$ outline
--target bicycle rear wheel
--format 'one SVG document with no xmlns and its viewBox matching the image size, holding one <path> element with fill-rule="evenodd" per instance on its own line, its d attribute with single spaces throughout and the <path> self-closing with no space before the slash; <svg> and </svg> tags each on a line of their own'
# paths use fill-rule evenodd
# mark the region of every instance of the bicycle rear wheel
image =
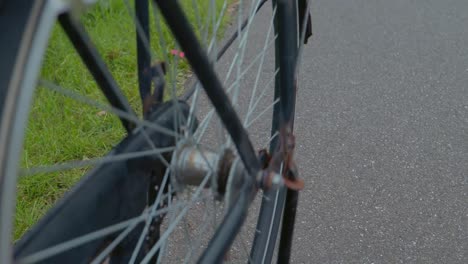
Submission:
<svg viewBox="0 0 468 264">
<path fill-rule="evenodd" d="M 254 203 L 249 212 L 246 226 L 234 242 L 236 232 L 221 228 L 232 219 L 241 227 L 246 209 L 235 206 L 236 202 L 248 207 L 257 187 L 248 170 L 255 157 L 245 160 L 245 147 L 239 147 L 238 132 L 216 114 L 201 89 L 207 87 L 200 72 L 215 68 L 219 76 L 224 76 L 224 86 L 244 130 L 248 131 L 250 138 L 241 140 L 243 144 L 253 144 L 259 149 L 272 142 L 272 151 L 278 143 L 280 122 L 292 124 L 294 91 L 281 88 L 279 76 L 288 76 L 289 87 L 294 82 L 295 66 L 298 48 L 296 33 L 278 37 L 273 20 L 279 8 L 262 9 L 259 16 L 254 16 L 265 2 L 257 0 L 234 5 L 228 1 L 180 1 L 201 45 L 207 53 L 210 63 L 189 68 L 193 61 L 189 45 L 170 35 L 172 18 L 156 5 L 149 7 L 147 0 L 133 3 L 112 1 L 97 3 L 86 12 L 83 7 L 56 1 L 6 1 L 0 12 L 18 15 L 0 17 L 1 26 L 12 25 L 14 35 L 1 37 L 0 52 L 4 60 L 1 64 L 1 81 L 0 180 L 1 203 L 0 234 L 0 263 L 9 263 L 13 260 L 26 263 L 77 262 L 181 262 L 191 262 L 200 256 L 204 259 L 245 260 L 266 263 L 271 262 L 286 192 L 284 188 L 266 193 L 260 214 Z M 44 217 L 42 209 L 37 213 L 41 220 L 25 234 L 18 230 L 18 223 L 34 208 L 23 201 L 48 195 L 50 189 L 32 196 L 23 190 L 32 190 L 37 184 L 60 185 L 63 177 L 76 179 L 55 193 L 44 207 L 53 207 Z M 286 48 L 293 57 L 288 66 L 278 58 L 275 65 L 271 59 L 280 54 L 280 47 L 289 41 L 296 44 Z M 225 51 L 221 35 L 238 35 L 232 49 Z M 224 232 L 232 236 L 222 249 L 212 248 Z M 121 26 L 112 39 L 101 38 L 112 24 Z M 57 127 L 59 134 L 41 135 L 49 126 Z M 61 136 L 66 131 L 71 135 L 80 130 L 80 140 Z M 80 78 L 68 78 L 65 68 L 80 74 Z M 53 157 L 46 158 L 33 152 L 42 149 Z M 15 225 L 17 242 L 13 251 L 11 243 Z M 68 48 L 62 48 L 64 36 L 72 41 Z M 198 75 L 192 83 L 186 81 L 192 71 Z M 186 156 L 194 154 L 197 159 L 195 163 L 187 162 Z M 53 28 L 57 18 L 65 33 Z M 84 62 L 82 71 L 74 67 L 80 58 Z M 283 19 L 291 19 L 296 24 L 293 12 L 289 11 Z M 98 141 L 104 146 L 96 153 L 93 147 Z M 241 217 L 225 217 L 234 215 L 234 208 L 240 209 Z M 74 59 L 60 49 L 76 52 Z M 288 111 L 282 111 L 280 104 L 287 105 Z M 230 20 L 233 25 L 230 30 L 225 24 Z M 258 216 L 258 228 L 252 226 Z M 270 120 L 273 125 L 271 129 L 266 128 Z M 161 19 L 165 15 L 169 26 Z M 112 41 L 125 43 L 115 46 Z M 56 142 L 49 137 L 60 137 Z"/>
</svg>

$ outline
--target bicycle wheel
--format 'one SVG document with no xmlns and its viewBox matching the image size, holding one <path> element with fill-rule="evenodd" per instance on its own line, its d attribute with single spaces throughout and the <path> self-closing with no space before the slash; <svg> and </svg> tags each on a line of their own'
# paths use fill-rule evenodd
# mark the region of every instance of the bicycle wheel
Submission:
<svg viewBox="0 0 468 264">
<path fill-rule="evenodd" d="M 0 8 L 1 41 L 0 84 L 1 121 L 0 134 L 0 263 L 104 263 L 193 262 L 198 259 L 202 263 L 245 260 L 257 263 L 271 263 L 287 190 L 284 185 L 296 189 L 298 182 L 292 170 L 292 133 L 295 91 L 293 87 L 299 48 L 297 31 L 304 32 L 296 20 L 296 4 L 281 0 L 271 8 L 260 9 L 267 1 L 255 0 L 246 3 L 230 1 L 143 1 L 64 2 L 52 1 L 4 1 Z M 258 158 L 253 146 L 260 150 L 270 144 L 271 160 L 265 152 Z M 259 189 L 265 189 L 261 211 L 253 200 L 262 199 Z M 40 211 L 33 207 L 39 203 Z M 25 225 L 22 221 L 31 218 Z"/>
</svg>

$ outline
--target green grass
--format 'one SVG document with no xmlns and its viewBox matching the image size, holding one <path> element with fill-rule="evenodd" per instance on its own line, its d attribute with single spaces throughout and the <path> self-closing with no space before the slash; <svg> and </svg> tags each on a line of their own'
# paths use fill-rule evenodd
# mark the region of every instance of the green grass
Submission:
<svg viewBox="0 0 468 264">
<path fill-rule="evenodd" d="M 22 168 L 29 168 L 41 165 L 48 165 L 73 160 L 87 159 L 104 155 L 126 135 L 118 118 L 99 109 L 81 103 L 43 87 L 37 87 L 29 120 L 22 159 Z M 137 83 L 135 29 L 131 18 L 128 14 L 123 1 L 109 1 L 99 3 L 83 16 L 82 21 L 113 75 L 137 113 L 141 112 Z M 81 168 L 55 173 L 41 174 L 23 177 L 19 180 L 14 239 L 18 239 L 29 228 L 72 186 L 79 180 L 87 169 Z M 107 102 L 61 29 L 57 24 L 53 30 L 41 72 L 41 79 L 52 81 L 61 86 L 103 103 Z M 170 49 L 177 48 L 166 26 L 162 28 L 167 46 L 165 51 L 156 39 L 157 33 L 155 25 L 152 19 L 151 30 L 152 37 L 151 48 L 156 58 L 161 59 L 168 57 L 171 66 Z M 179 88 L 190 72 L 189 65 L 183 59 L 177 66 L 177 76 L 173 78 Z M 193 0 L 182 0 L 182 4 L 190 21 L 196 26 L 196 17 L 191 5 Z M 206 18 L 208 8 L 203 8 L 211 1 L 197 0 L 200 6 L 201 18 Z M 226 12 L 218 37 L 220 37 L 229 19 L 229 13 Z M 216 0 L 219 11 L 224 1 Z M 169 82 L 170 77 L 166 76 Z"/>
</svg>

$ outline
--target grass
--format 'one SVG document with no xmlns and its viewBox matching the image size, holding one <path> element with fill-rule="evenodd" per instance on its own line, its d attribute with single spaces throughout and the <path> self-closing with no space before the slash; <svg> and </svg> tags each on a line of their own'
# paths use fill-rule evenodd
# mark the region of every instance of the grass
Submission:
<svg viewBox="0 0 468 264">
<path fill-rule="evenodd" d="M 35 99 L 32 107 L 25 139 L 22 161 L 22 168 L 29 168 L 41 165 L 48 165 L 73 160 L 80 160 L 103 156 L 126 135 L 118 118 L 99 109 L 81 103 L 43 87 L 37 87 L 35 94 Z M 82 22 L 119 85 L 137 113 L 141 112 L 137 83 L 135 29 L 132 19 L 129 15 L 123 1 L 108 1 L 99 2 L 82 17 Z M 54 173 L 32 175 L 19 178 L 14 239 L 18 239 L 72 186 L 79 180 L 86 171 L 86 167 Z M 57 24 L 53 30 L 41 72 L 41 79 L 52 81 L 66 89 L 70 89 L 102 103 L 106 101 L 61 28 Z M 154 37 L 151 42 L 151 49 L 156 58 L 167 58 L 171 66 L 170 49 L 177 48 L 167 29 L 164 25 L 162 29 L 167 45 L 165 50 Z M 171 79 L 179 88 L 190 72 L 189 65 L 183 59 L 177 66 L 177 76 L 166 78 Z M 192 6 L 192 0 L 181 0 L 190 21 L 197 26 L 196 15 Z M 201 19 L 206 19 L 208 10 L 206 6 L 210 1 L 198 0 Z M 229 15 L 226 11 L 218 37 L 222 36 L 223 31 L 229 20 Z M 152 18 L 151 35 L 158 36 L 155 25 Z M 221 10 L 224 0 L 216 0 L 218 10 Z"/>
</svg>

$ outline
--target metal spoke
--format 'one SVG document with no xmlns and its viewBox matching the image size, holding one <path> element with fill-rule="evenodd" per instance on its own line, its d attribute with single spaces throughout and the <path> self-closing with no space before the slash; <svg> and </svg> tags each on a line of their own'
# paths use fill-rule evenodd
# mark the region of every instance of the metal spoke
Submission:
<svg viewBox="0 0 468 264">
<path fill-rule="evenodd" d="M 266 55 L 267 46 L 273 26 L 273 18 L 272 20 L 269 27 L 265 41 L 261 58 L 257 71 L 254 87 L 252 91 L 248 108 L 248 113 L 252 111 L 251 110 L 256 93 L 263 67 L 264 63 L 265 53 Z M 274 17 L 276 13 L 276 5 L 274 8 L 272 17 Z M 247 120 L 247 115 L 245 120 L 246 122 Z"/>
<path fill-rule="evenodd" d="M 160 237 L 158 241 L 150 250 L 141 263 L 144 264 L 148 263 L 161 246 L 163 242 L 162 241 L 166 240 L 169 236 L 174 230 L 177 225 L 186 214 L 195 201 L 195 200 L 200 194 L 204 187 L 208 182 L 209 178 L 211 177 L 211 173 L 210 173 L 205 176 L 205 177 L 197 189 L 189 202 L 183 209 L 181 212 L 171 223 L 167 229 Z"/>
<path fill-rule="evenodd" d="M 161 263 L 164 256 L 164 254 L 167 244 L 167 238 L 163 240 L 163 241 L 159 251 L 158 256 L 156 263 Z M 171 222 L 174 221 L 176 214 L 177 216 L 176 210 L 172 210 L 170 213 L 169 219 L 169 223 L 173 223 Z M 168 200 L 168 207 L 170 207 L 172 202 L 172 197 L 170 196 Z M 172 185 L 170 185 L 168 186 L 169 192 L 172 188 Z"/>
<path fill-rule="evenodd" d="M 169 75 L 170 79 L 171 87 L 171 98 L 174 104 L 176 112 L 173 117 L 175 131 L 179 131 L 182 122 L 187 120 L 182 120 L 182 115 L 180 115 L 180 108 L 177 102 L 177 70 L 179 62 L 179 56 L 174 56 L 172 60 L 168 56 L 164 51 L 163 53 L 164 60 L 168 63 L 172 61 L 171 66 L 171 70 Z M 156 30 L 158 34 L 158 39 L 162 50 L 165 51 L 169 50 L 162 30 L 162 23 L 157 9 L 155 5 L 152 5 L 155 22 L 156 26 Z M 179 135 L 176 136 L 176 141 L 180 140 L 179 139 Z M 175 49 L 178 50 L 177 43 Z"/>
<path fill-rule="evenodd" d="M 277 130 L 269 139 L 267 143 L 269 145 L 271 142 L 272 141 L 279 135 L 279 133 Z"/>
<path fill-rule="evenodd" d="M 202 23 L 200 18 L 200 14 L 198 6 L 198 4 L 197 0 L 192 0 L 192 7 L 194 11 L 197 25 L 198 25 L 198 28 L 202 29 Z"/>
<path fill-rule="evenodd" d="M 99 264 L 103 262 L 103 261 L 112 251 L 123 239 L 127 237 L 127 236 L 138 224 L 139 223 L 135 222 L 130 225 L 122 232 L 121 232 L 117 238 L 116 238 L 90 263 L 93 264 Z"/>
<path fill-rule="evenodd" d="M 244 70 L 240 75 L 240 78 L 242 78 L 247 74 L 249 73 L 251 68 L 255 65 L 256 62 L 262 58 L 262 56 L 266 51 L 266 50 L 273 45 L 276 38 L 276 35 L 275 38 L 269 42 L 267 47 L 268 48 L 258 54 L 257 55 Z M 232 83 L 226 90 L 227 93 L 230 93 L 235 87 L 236 83 Z M 228 72 L 227 76 L 224 83 L 226 83 L 229 78 L 230 74 L 230 72 Z M 213 112 L 216 110 L 212 109 L 209 113 Z M 205 122 L 206 116 L 205 118 L 202 122 L 202 123 Z"/>
<path fill-rule="evenodd" d="M 95 100 L 91 99 L 73 91 L 62 87 L 51 82 L 43 80 L 39 80 L 39 84 L 53 91 L 60 93 L 73 99 L 79 101 L 102 110 L 112 113 L 122 118 L 131 120 L 140 127 L 147 127 L 167 135 L 174 136 L 178 135 L 175 132 L 163 127 L 145 120 L 141 120 L 136 116 L 134 116 L 120 110 L 100 103 Z M 157 149 L 153 143 L 150 139 L 146 131 L 142 129 L 140 130 L 148 144 L 153 150 Z M 163 156 L 159 153 L 155 153 L 162 162 L 164 163 L 167 167 L 168 163 Z"/>
<path fill-rule="evenodd" d="M 236 106 L 240 88 L 240 80 L 241 68 L 246 50 L 246 46 L 248 41 L 248 37 L 251 25 L 254 19 L 255 12 L 260 5 L 261 4 L 260 0 L 255 0 L 257 1 L 252 1 L 251 6 L 250 12 L 249 19 L 246 29 L 242 32 L 242 7 L 239 11 L 238 22 L 238 33 L 240 37 L 242 34 L 241 40 L 238 47 L 237 53 L 239 53 L 241 57 L 236 57 L 238 61 L 237 61 L 237 72 L 235 84 L 236 88 L 233 95 L 232 100 L 233 104 Z M 242 0 L 241 1 L 242 6 Z"/>
<path fill-rule="evenodd" d="M 273 103 L 269 105 L 261 112 L 254 118 L 253 117 L 252 121 L 248 122 L 246 126 L 247 129 L 249 127 L 264 114 L 277 103 L 279 102 L 279 98 L 277 99 L 273 102 Z"/>
<path fill-rule="evenodd" d="M 244 70 L 240 75 L 241 79 L 245 74 L 249 73 L 250 68 L 253 67 L 258 60 L 261 59 L 263 52 L 266 52 L 264 51 L 261 52 L 257 54 L 257 55 Z M 224 83 L 226 83 L 229 78 L 231 74 L 233 69 L 233 65 L 236 65 L 232 63 L 228 72 L 225 79 Z M 269 42 L 268 44 L 268 48 L 272 46 L 275 42 L 277 35 L 275 35 L 274 39 Z M 230 91 L 236 84 L 237 83 L 232 83 L 226 90 L 226 91 Z M 235 55 L 236 56 L 239 54 Z"/>
<path fill-rule="evenodd" d="M 80 168 L 85 167 L 92 165 L 97 165 L 114 162 L 124 161 L 132 159 L 150 156 L 158 154 L 165 153 L 173 151 L 176 147 L 165 147 L 167 148 L 162 148 L 151 150 L 142 151 L 113 155 L 85 160 L 79 160 L 67 162 L 51 165 L 40 166 L 22 170 L 21 176 L 24 176 L 42 173 L 48 173 L 58 171 Z"/>
<path fill-rule="evenodd" d="M 273 45 L 275 40 L 277 36 L 275 36 L 275 38 L 271 40 L 268 44 L 268 48 L 266 50 L 259 53 L 257 55 L 247 67 L 245 67 L 245 68 L 239 76 L 241 78 L 242 78 L 247 74 L 248 74 L 251 68 L 252 67 L 253 67 L 258 60 L 261 59 L 262 55 L 267 51 L 269 47 Z M 234 81 L 228 88 L 227 90 L 229 90 L 235 87 L 236 83 Z M 227 75 L 226 80 L 230 77 L 228 76 Z"/>
<path fill-rule="evenodd" d="M 217 60 L 220 60 L 221 58 L 232 44 L 237 38 L 239 35 L 238 36 L 238 31 L 236 31 L 228 38 L 227 39 L 225 43 L 221 48 L 221 49 L 217 54 Z M 258 13 L 263 5 L 269 0 L 262 0 L 262 1 L 258 6 L 255 12 L 256 13 Z M 242 22 L 241 30 L 244 30 L 249 20 L 248 18 L 246 19 L 245 19 L 243 23 Z"/>
<path fill-rule="evenodd" d="M 72 249 L 87 243 L 101 238 L 126 228 L 136 223 L 144 221 L 149 213 L 146 209 L 142 214 L 138 216 L 118 223 L 96 231 L 87 234 L 67 241 L 59 244 L 34 253 L 18 260 L 18 263 L 22 263 L 25 264 L 38 262 L 61 253 Z M 163 208 L 155 212 L 154 217 L 161 214 L 167 213 L 171 209 Z"/>
<path fill-rule="evenodd" d="M 213 46 L 213 52 L 206 51 L 208 52 L 208 54 L 209 60 L 213 62 L 213 65 L 216 61 L 217 48 L 216 33 L 216 4 L 215 0 L 210 0 L 210 6 L 214 7 L 212 8 L 211 9 L 211 15 L 208 17 L 211 17 L 212 26 L 212 30 L 211 34 Z"/>
<path fill-rule="evenodd" d="M 214 28 L 214 32 L 211 39 L 210 44 L 208 47 L 208 54 L 217 54 L 216 49 L 216 37 L 227 7 L 227 1 L 224 1 L 219 17 Z M 189 115 L 189 119 L 187 123 L 189 127 L 191 127 L 192 119 L 196 110 L 196 106 L 198 102 L 198 97 L 201 86 L 201 84 L 197 81 L 196 81 L 194 94 L 195 92 L 194 98 L 192 98 L 191 106 L 190 108 Z M 216 58 L 212 58 L 212 64 L 216 63 Z"/>
<path fill-rule="evenodd" d="M 147 217 L 145 225 L 141 233 L 137 243 L 135 247 L 130 260 L 129 263 L 133 264 L 135 261 L 142 245 L 144 238 L 148 232 L 152 219 L 152 217 Z M 164 177 L 159 187 L 158 192 L 156 199 L 151 207 L 151 214 L 153 214 L 156 210 L 156 209 L 160 202 L 163 195 L 163 190 L 165 189 L 170 173 L 169 167 L 167 167 Z"/>
<path fill-rule="evenodd" d="M 248 73 L 251 67 L 260 59 L 262 60 L 262 64 L 260 66 L 263 64 L 263 60 L 264 56 L 268 49 L 274 42 L 277 36 L 275 35 L 276 36 L 272 40 L 268 42 L 268 37 L 263 49 L 252 61 L 238 77 L 238 79 L 241 79 L 244 75 Z M 213 115 L 214 110 L 211 110 L 202 122 L 203 125 L 206 122 L 210 122 L 211 119 Z M 233 68 L 234 64 L 239 53 L 236 53 L 235 58 L 232 63 L 228 72 L 226 79 L 226 81 L 228 80 Z M 237 79 L 236 82 L 235 82 L 228 87 L 227 92 L 229 92 L 234 88 L 235 88 L 237 84 Z M 207 125 L 203 126 L 199 126 L 204 128 L 203 129 L 198 138 L 200 139 L 203 135 L 206 129 Z M 256 106 L 261 98 L 260 96 L 254 105 Z M 275 76 L 277 74 L 278 70 L 275 72 Z M 271 24 L 270 26 L 269 33 L 271 29 Z M 249 25 L 251 22 L 251 20 L 249 20 Z M 275 8 L 274 12 L 277 9 Z M 244 38 L 242 38 L 243 42 Z M 266 89 L 263 90 L 266 91 Z"/>
<path fill-rule="evenodd" d="M 136 115 L 132 115 L 119 109 L 106 105 L 89 98 L 69 89 L 66 89 L 49 81 L 41 80 L 40 79 L 39 84 L 51 90 L 62 94 L 68 96 L 73 99 L 107 112 L 112 113 L 122 118 L 133 122 L 139 126 L 149 128 L 166 135 L 176 137 L 177 133 L 166 128 L 150 122 L 148 121 L 139 119 Z"/>
<path fill-rule="evenodd" d="M 193 127 L 193 125 L 195 121 L 194 118 L 196 110 L 197 112 L 196 105 L 198 104 L 198 100 L 200 89 L 200 84 L 198 83 L 197 82 L 193 98 L 192 99 L 190 106 L 188 119 L 187 124 L 188 127 Z M 193 134 L 188 128 L 185 132 L 185 137 L 194 136 L 191 134 Z"/>
<path fill-rule="evenodd" d="M 196 140 L 197 144 L 198 143 L 201 141 L 202 137 L 205 133 L 207 128 L 210 123 L 214 114 L 214 109 L 212 109 L 205 117 L 200 124 L 196 131 L 194 136 Z"/>
<path fill-rule="evenodd" d="M 263 98 L 268 90 L 268 89 L 275 79 L 279 71 L 279 68 L 275 73 L 273 77 L 266 83 L 260 94 L 255 102 L 252 107 L 248 109 L 245 120 L 244 121 L 244 125 L 246 125 L 249 121 L 251 116 L 254 112 L 262 98 Z"/>
<path fill-rule="evenodd" d="M 201 44 L 205 46 L 206 46 L 209 33 L 210 17 L 212 14 L 213 5 L 209 5 L 208 10 L 208 15 L 205 16 L 205 19 L 203 28 L 203 32 L 200 32 L 201 38 Z M 212 0 L 207 0 L 210 1 Z"/>
<path fill-rule="evenodd" d="M 149 136 L 146 132 L 145 130 L 141 130 L 142 133 L 145 139 L 149 145 L 153 150 L 156 150 L 157 148 L 152 141 Z M 167 160 L 162 155 L 162 153 L 156 153 L 156 154 L 159 159 L 166 167 L 167 168 L 171 167 L 170 166 Z"/>
<path fill-rule="evenodd" d="M 215 110 L 211 109 L 202 121 L 199 126 L 195 133 L 196 137 L 198 141 L 201 139 L 204 134 L 206 130 L 206 128 L 211 121 L 211 119 L 213 116 Z M 242 77 L 247 74 L 249 73 L 249 71 L 258 60 L 261 59 L 262 55 L 265 51 L 260 52 L 245 69 L 241 74 L 240 77 Z M 226 90 L 228 94 L 235 88 L 235 83 L 229 86 Z M 274 45 L 274 38 L 273 40 L 269 42 L 268 47 L 270 47 L 273 43 Z M 226 79 L 226 82 L 229 77 L 229 75 Z M 202 132 L 198 131 L 202 130 Z"/>
</svg>

